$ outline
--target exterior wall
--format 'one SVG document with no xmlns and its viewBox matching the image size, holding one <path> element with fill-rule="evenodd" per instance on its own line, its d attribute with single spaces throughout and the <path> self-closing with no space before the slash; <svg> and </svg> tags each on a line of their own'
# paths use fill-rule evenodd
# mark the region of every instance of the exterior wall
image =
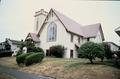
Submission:
<svg viewBox="0 0 120 79">
<path fill-rule="evenodd" d="M 46 15 L 41 14 L 35 17 L 35 20 L 34 23 L 35 21 L 34 25 L 35 23 L 34 28 L 34 33 L 36 33 L 37 34 L 43 23 L 46 17 Z M 37 20 L 38 22 L 38 29 L 35 28 L 37 28 L 36 24 L 37 26 Z"/>
<path fill-rule="evenodd" d="M 5 47 L 4 43 L 0 43 L 0 49 L 5 49 Z"/>
<path fill-rule="evenodd" d="M 18 48 L 17 45 L 12 44 L 12 42 L 8 40 L 8 44 L 9 43 L 11 47 L 11 51 L 14 51 Z"/>
<path fill-rule="evenodd" d="M 110 42 L 110 47 L 111 51 L 118 51 L 119 49 L 119 47 L 111 43 Z"/>
<path fill-rule="evenodd" d="M 44 27 L 44 28 L 41 33 L 40 36 L 39 40 L 40 39 L 41 40 L 40 47 L 44 49 L 42 50 L 44 50 L 46 54 L 46 50 L 50 48 L 51 46 L 56 45 L 61 45 L 65 47 L 66 48 L 64 57 L 66 58 L 70 58 L 70 49 L 73 49 L 74 51 L 74 46 L 70 41 L 70 35 L 66 30 L 62 24 L 55 15 L 51 16 L 51 14 L 48 18 L 48 19 L 45 26 Z M 48 25 L 53 21 L 56 23 L 57 27 L 57 34 L 56 41 L 50 42 L 47 41 L 47 31 Z M 74 56 L 75 58 L 75 53 Z"/>
<path fill-rule="evenodd" d="M 102 43 L 102 41 L 101 32 L 99 31 L 96 37 L 92 38 L 90 38 L 90 41 L 97 43 Z"/>
<path fill-rule="evenodd" d="M 40 43 L 39 47 L 43 48 L 43 49 L 45 53 L 46 56 L 46 50 L 49 50 L 50 47 L 54 45 L 61 45 L 65 47 L 66 48 L 64 56 L 66 58 L 70 58 L 70 50 L 73 50 L 73 58 L 77 58 L 77 54 L 75 45 L 79 46 L 79 47 L 86 42 L 87 42 L 87 39 L 82 37 L 80 37 L 80 43 L 78 43 L 78 40 L 79 36 L 73 34 L 73 42 L 71 42 L 71 35 L 72 33 L 67 32 L 64 26 L 63 25 L 55 15 L 54 13 L 52 16 L 52 13 L 49 13 L 49 15 L 46 21 L 45 20 L 45 24 L 42 29 L 39 35 L 41 36 L 39 38 L 41 42 Z M 50 23 L 53 22 L 53 20 L 55 24 L 56 22 L 57 28 L 57 32 L 56 41 L 48 42 L 47 37 L 47 30 L 49 29 L 47 29 Z M 97 37 L 93 38 L 90 38 L 90 42 L 91 41 L 99 43 L 102 42 L 101 33 L 102 32 L 98 32 Z"/>
</svg>

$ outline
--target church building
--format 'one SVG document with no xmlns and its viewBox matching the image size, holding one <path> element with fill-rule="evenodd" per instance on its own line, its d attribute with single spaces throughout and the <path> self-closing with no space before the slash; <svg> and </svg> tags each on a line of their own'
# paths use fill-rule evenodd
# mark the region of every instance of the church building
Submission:
<svg viewBox="0 0 120 79">
<path fill-rule="evenodd" d="M 90 24 L 92 25 L 82 25 L 78 23 L 66 16 L 54 9 L 50 9 L 50 11 L 48 12 L 44 11 L 44 9 L 39 10 L 41 11 L 35 12 L 35 20 L 34 33 L 29 33 L 26 38 L 27 39 L 32 39 L 34 42 L 36 47 L 39 47 L 43 49 L 45 53 L 45 55 L 48 55 L 50 47 L 56 45 L 61 45 L 65 47 L 64 59 L 65 58 L 77 58 L 77 54 L 76 49 L 77 49 L 83 44 L 88 41 L 91 41 L 96 43 L 100 43 L 104 41 L 104 36 L 101 25 L 100 23 Z"/>
</svg>

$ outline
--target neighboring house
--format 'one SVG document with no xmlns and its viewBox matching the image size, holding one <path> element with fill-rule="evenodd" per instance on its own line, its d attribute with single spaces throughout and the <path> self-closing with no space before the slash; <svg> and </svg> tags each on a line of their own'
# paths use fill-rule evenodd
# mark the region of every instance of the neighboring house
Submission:
<svg viewBox="0 0 120 79">
<path fill-rule="evenodd" d="M 5 40 L 9 43 L 9 44 L 11 47 L 11 51 L 14 51 L 12 52 L 16 51 L 16 49 L 20 48 L 20 46 L 22 42 L 20 41 L 8 39 Z"/>
<path fill-rule="evenodd" d="M 61 45 L 65 47 L 65 51 L 64 56 L 66 58 L 77 58 L 77 54 L 76 49 L 77 49 L 84 43 L 88 41 L 92 41 L 98 43 L 102 43 L 100 42 L 104 41 L 104 35 L 102 29 L 101 24 L 99 23 L 88 25 L 83 25 L 79 24 L 73 20 L 64 15 L 57 11 L 53 9 L 50 10 L 49 13 L 41 9 L 41 11 L 36 12 L 35 15 L 35 24 L 34 33 L 29 33 L 26 39 L 33 39 L 37 47 L 42 47 L 45 53 L 45 54 L 49 53 L 49 48 L 54 45 Z"/>
<path fill-rule="evenodd" d="M 119 46 L 113 42 L 104 42 L 107 43 L 109 45 L 112 52 L 116 52 L 119 51 L 120 46 Z"/>
<path fill-rule="evenodd" d="M 119 27 L 115 29 L 115 31 L 120 37 L 120 27 Z"/>
<path fill-rule="evenodd" d="M 0 50 L 4 50 L 5 48 L 4 42 L 1 42 L 0 45 Z"/>
<path fill-rule="evenodd" d="M 0 49 L 4 49 L 5 51 L 5 47 L 6 41 L 10 46 L 10 50 L 14 52 L 15 51 L 20 48 L 20 46 L 22 42 L 21 41 L 13 40 L 6 38 L 5 42 L 0 43 Z"/>
</svg>

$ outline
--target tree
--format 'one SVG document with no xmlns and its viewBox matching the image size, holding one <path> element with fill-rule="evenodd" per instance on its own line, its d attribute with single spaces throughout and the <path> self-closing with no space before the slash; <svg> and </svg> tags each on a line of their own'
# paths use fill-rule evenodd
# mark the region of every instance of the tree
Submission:
<svg viewBox="0 0 120 79">
<path fill-rule="evenodd" d="M 96 49 L 97 57 L 101 59 L 101 61 L 102 63 L 105 56 L 105 53 L 103 45 L 100 43 L 101 44 L 96 44 L 96 48 L 95 46 Z"/>
<path fill-rule="evenodd" d="M 27 52 L 33 52 L 33 48 L 35 47 L 34 41 L 33 43 L 32 39 L 28 39 L 24 42 L 24 46 L 28 47 L 27 48 Z"/>
<path fill-rule="evenodd" d="M 110 45 L 107 44 L 109 43 L 101 43 L 101 44 L 104 48 L 105 53 L 105 57 L 108 59 L 112 59 L 112 54 L 113 56 L 111 49 L 110 50 Z"/>
<path fill-rule="evenodd" d="M 104 58 L 104 54 L 103 56 L 104 52 L 102 45 L 95 43 L 91 42 L 87 42 L 81 46 L 77 51 L 78 51 L 78 56 L 81 57 L 81 55 L 84 59 L 85 58 L 89 59 L 92 64 L 94 63 L 93 60 L 95 60 L 96 57 L 101 58 L 102 61 Z"/>
</svg>

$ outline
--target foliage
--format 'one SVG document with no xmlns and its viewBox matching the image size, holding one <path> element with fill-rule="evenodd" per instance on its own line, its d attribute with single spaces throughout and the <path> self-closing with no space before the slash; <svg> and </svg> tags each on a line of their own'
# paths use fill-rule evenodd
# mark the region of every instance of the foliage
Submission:
<svg viewBox="0 0 120 79">
<path fill-rule="evenodd" d="M 33 52 L 43 52 L 44 53 L 43 49 L 38 47 L 33 47 L 32 53 Z"/>
<path fill-rule="evenodd" d="M 104 51 L 102 45 L 95 43 L 91 42 L 87 42 L 81 46 L 77 51 L 78 51 L 78 56 L 80 57 L 81 55 L 84 59 L 85 58 L 89 59 L 92 64 L 93 62 L 93 58 L 95 60 L 96 57 L 103 59 L 104 57 L 103 53 L 104 55 Z"/>
<path fill-rule="evenodd" d="M 38 47 L 30 47 L 32 48 L 28 48 L 28 53 L 31 52 L 43 52 L 44 53 L 43 49 Z"/>
<path fill-rule="evenodd" d="M 42 61 L 42 60 L 44 57 L 44 53 L 43 52 L 39 52 L 35 53 L 37 52 L 31 52 L 33 53 L 28 53 L 19 55 L 16 57 L 16 61 L 18 65 L 21 64 L 25 64 L 26 66 L 30 65 L 34 63 L 38 63 L 38 62 Z"/>
<path fill-rule="evenodd" d="M 24 52 L 20 49 L 17 53 L 16 56 L 18 56 L 22 54 Z"/>
<path fill-rule="evenodd" d="M 32 54 L 31 54 L 25 58 L 25 65 L 28 66 L 34 63 L 36 63 L 41 62 L 44 57 L 44 54 L 42 53 L 34 53 Z"/>
<path fill-rule="evenodd" d="M 7 40 L 5 42 L 5 50 L 11 50 L 11 46 L 9 44 Z"/>
<path fill-rule="evenodd" d="M 12 53 L 14 52 L 7 50 L 4 50 L 0 51 L 0 57 L 5 57 L 12 56 Z"/>
<path fill-rule="evenodd" d="M 20 41 L 22 42 L 20 46 L 20 50 L 22 50 L 25 45 L 25 42 L 24 44 L 23 40 Z"/>
<path fill-rule="evenodd" d="M 96 48 L 95 46 L 96 50 L 95 50 L 97 54 L 96 57 L 100 58 L 103 63 L 104 56 L 105 58 L 105 53 L 104 48 L 102 44 L 96 44 Z"/>
<path fill-rule="evenodd" d="M 27 54 L 22 54 L 16 57 L 16 61 L 18 65 L 20 64 L 24 64 L 25 58 L 29 55 L 31 54 L 29 53 L 25 53 Z"/>
<path fill-rule="evenodd" d="M 24 42 L 24 46 L 27 47 L 27 52 L 33 52 L 33 49 L 35 46 L 34 42 L 30 39 L 28 39 Z"/>
<path fill-rule="evenodd" d="M 55 46 L 50 47 L 50 52 L 52 56 L 59 57 L 59 58 L 63 57 L 64 53 L 64 49 L 65 50 L 63 46 L 59 45 Z"/>
<path fill-rule="evenodd" d="M 108 59 L 112 59 L 112 53 L 110 47 L 111 46 L 106 43 L 101 43 L 101 45 L 103 45 L 105 53 L 105 57 Z"/>
</svg>

